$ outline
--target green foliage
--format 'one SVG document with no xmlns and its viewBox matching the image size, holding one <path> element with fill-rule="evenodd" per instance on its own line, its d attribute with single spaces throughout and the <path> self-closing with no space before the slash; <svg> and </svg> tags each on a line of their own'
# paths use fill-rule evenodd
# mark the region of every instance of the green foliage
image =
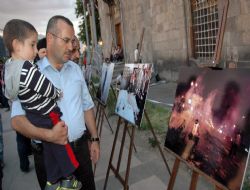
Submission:
<svg viewBox="0 0 250 190">
<path fill-rule="evenodd" d="M 83 9 L 83 5 L 82 0 L 76 0 L 76 2 L 75 13 L 77 18 L 81 18 L 82 21 L 79 24 L 79 26 L 80 32 L 77 34 L 79 38 L 82 42 L 86 43 L 86 38 L 85 21 Z M 96 25 L 97 39 L 100 39 L 101 34 L 100 29 L 100 24 L 99 13 L 96 5 L 95 8 L 95 19 Z M 86 18 L 87 21 L 88 35 L 91 42 L 91 35 L 89 14 Z M 85 8 L 87 12 L 88 10 L 86 4 L 85 3 Z"/>
<path fill-rule="evenodd" d="M 99 83 L 100 79 L 99 77 L 95 76 L 92 75 L 91 77 L 91 81 L 95 84 Z"/>
<path fill-rule="evenodd" d="M 153 138 L 149 137 L 148 139 L 149 145 L 150 143 L 153 148 L 155 147 L 160 143 L 158 142 Z"/>
<path fill-rule="evenodd" d="M 145 106 L 145 110 L 146 110 L 152 125 L 156 132 L 160 134 L 165 133 L 171 113 L 171 108 L 161 105 L 152 103 L 147 101 Z M 149 129 L 149 125 L 145 117 L 144 115 L 140 129 L 143 130 L 147 130 Z"/>
<path fill-rule="evenodd" d="M 108 117 L 114 114 L 115 112 L 115 108 L 117 100 L 111 88 L 110 90 L 107 102 L 107 113 Z"/>
<path fill-rule="evenodd" d="M 250 190 L 250 167 L 249 164 L 247 169 L 245 178 L 244 183 L 242 190 Z"/>
<path fill-rule="evenodd" d="M 9 58 L 5 57 L 0 57 L 0 64 L 4 64 L 7 60 Z"/>
</svg>

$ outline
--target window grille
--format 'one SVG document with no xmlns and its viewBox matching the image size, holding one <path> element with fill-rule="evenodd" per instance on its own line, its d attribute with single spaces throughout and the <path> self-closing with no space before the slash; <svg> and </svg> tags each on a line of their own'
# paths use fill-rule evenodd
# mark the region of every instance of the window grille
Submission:
<svg viewBox="0 0 250 190">
<path fill-rule="evenodd" d="M 191 0 L 192 19 L 193 39 L 193 50 L 194 56 L 195 58 L 200 60 L 207 61 L 213 60 L 215 52 L 216 46 L 216 40 L 219 29 L 219 23 L 218 4 L 218 0 Z"/>
</svg>

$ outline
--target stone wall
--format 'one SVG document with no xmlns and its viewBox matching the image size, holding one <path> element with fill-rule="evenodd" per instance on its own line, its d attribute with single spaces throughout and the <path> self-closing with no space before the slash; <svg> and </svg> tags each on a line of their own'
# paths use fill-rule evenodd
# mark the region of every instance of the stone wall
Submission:
<svg viewBox="0 0 250 190">
<path fill-rule="evenodd" d="M 177 80 L 178 67 L 188 65 L 192 62 L 191 49 L 190 29 L 191 25 L 190 13 L 190 0 L 184 0 L 122 0 L 121 3 L 122 8 L 121 13 L 123 17 L 123 28 L 126 62 L 134 62 L 134 50 L 140 39 L 141 34 L 144 26 L 145 30 L 141 54 L 143 62 L 154 63 L 161 77 L 170 80 Z M 221 57 L 221 63 L 225 65 L 230 59 L 239 60 L 238 66 L 241 67 L 250 65 L 250 20 L 250 0 L 230 0 L 230 4 L 228 12 L 228 17 L 225 32 L 222 52 Z M 104 50 L 110 46 L 105 46 L 105 41 L 109 40 L 108 32 L 109 28 L 106 20 L 102 18 L 101 12 L 101 26 L 104 43 Z M 104 2 L 99 1 L 99 6 Z"/>
<path fill-rule="evenodd" d="M 238 67 L 250 67 L 250 1 L 248 0 L 230 0 L 227 22 L 225 33 L 223 46 L 222 59 L 227 61 L 231 59 L 232 59 L 237 62 L 238 60 Z"/>
<path fill-rule="evenodd" d="M 108 5 L 101 0 L 101 1 L 98 2 L 98 6 L 100 19 L 101 33 L 103 44 L 103 54 L 105 58 L 108 57 L 109 57 L 111 49 L 112 44 L 112 40 L 113 36 L 111 29 L 111 22 L 110 11 Z"/>
</svg>

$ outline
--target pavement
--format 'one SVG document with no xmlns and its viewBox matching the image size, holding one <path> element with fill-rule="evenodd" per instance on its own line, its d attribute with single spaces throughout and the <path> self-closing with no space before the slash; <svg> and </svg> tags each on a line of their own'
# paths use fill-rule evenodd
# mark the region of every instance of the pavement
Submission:
<svg viewBox="0 0 250 190">
<path fill-rule="evenodd" d="M 152 133 L 136 129 L 135 136 L 135 144 L 137 152 L 133 151 L 129 179 L 129 189 L 134 190 L 166 190 L 170 177 L 170 176 L 162 159 L 157 148 L 153 148 L 148 142 L 148 137 L 152 137 Z M 4 147 L 4 161 L 5 165 L 4 167 L 3 190 L 39 190 L 39 186 L 36 177 L 34 168 L 33 157 L 30 156 L 31 167 L 29 173 L 23 173 L 19 168 L 19 162 L 16 145 L 15 134 L 10 125 L 10 112 L 6 112 L 2 108 L 0 112 L 2 116 Z M 111 132 L 105 120 L 103 127 L 101 142 L 101 157 L 97 165 L 95 176 L 96 186 L 96 190 L 102 190 L 103 188 L 110 156 L 112 145 L 113 144 L 114 136 Z M 175 92 L 176 84 L 163 82 L 151 86 L 148 99 L 168 106 L 172 104 Z M 176 190 L 188 189 L 190 183 L 192 172 L 185 164 L 181 164 L 179 169 L 174 188 Z M 123 189 L 121 184 L 114 175 L 114 174 L 111 170 L 108 180 L 107 190 L 119 190 Z M 124 150 L 120 170 L 121 175 L 124 176 L 126 170 L 129 141 L 129 137 L 126 137 Z M 199 177 L 197 188 L 199 190 L 209 190 L 214 189 L 214 186 L 202 177 Z M 172 168 L 175 160 L 174 156 L 164 149 L 163 151 L 170 169 Z M 121 127 L 118 138 L 113 164 L 116 164 L 121 142 L 122 127 Z M 113 129 L 116 130 L 117 120 L 117 116 L 111 116 L 109 119 Z M 164 142 L 161 142 L 161 146 L 163 147 Z"/>
</svg>

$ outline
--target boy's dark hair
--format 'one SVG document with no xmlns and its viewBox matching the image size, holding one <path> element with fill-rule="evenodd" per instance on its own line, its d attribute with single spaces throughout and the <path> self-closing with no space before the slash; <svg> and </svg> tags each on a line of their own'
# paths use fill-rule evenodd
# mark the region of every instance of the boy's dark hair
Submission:
<svg viewBox="0 0 250 190">
<path fill-rule="evenodd" d="M 60 20 L 64 21 L 64 22 L 73 27 L 73 23 L 67 18 L 63 16 L 59 15 L 55 15 L 57 16 L 54 16 L 51 18 L 50 19 L 47 26 L 46 33 L 47 34 L 49 33 L 58 34 L 57 22 Z"/>
<path fill-rule="evenodd" d="M 4 43 L 9 52 L 9 54 L 13 53 L 14 50 L 12 44 L 13 40 L 16 39 L 22 42 L 29 37 L 31 32 L 37 33 L 37 32 L 33 25 L 23 20 L 17 19 L 13 19 L 9 21 L 8 21 L 4 28 L 3 33 L 3 37 Z"/>
</svg>

